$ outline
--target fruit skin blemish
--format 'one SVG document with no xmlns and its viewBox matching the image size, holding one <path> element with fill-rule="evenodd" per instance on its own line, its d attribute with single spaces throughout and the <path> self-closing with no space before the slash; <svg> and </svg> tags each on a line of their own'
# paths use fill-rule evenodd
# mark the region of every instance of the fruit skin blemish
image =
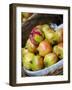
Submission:
<svg viewBox="0 0 72 90">
<path fill-rule="evenodd" d="M 32 28 L 32 30 L 27 41 L 26 42 L 25 47 L 22 48 L 22 59 L 23 67 L 28 70 L 34 71 L 38 71 L 50 66 L 55 64 L 62 59 L 63 59 L 63 30 L 62 28 L 58 30 L 56 30 L 56 31 L 47 24 L 42 24 L 44 25 L 38 25 Z"/>
</svg>

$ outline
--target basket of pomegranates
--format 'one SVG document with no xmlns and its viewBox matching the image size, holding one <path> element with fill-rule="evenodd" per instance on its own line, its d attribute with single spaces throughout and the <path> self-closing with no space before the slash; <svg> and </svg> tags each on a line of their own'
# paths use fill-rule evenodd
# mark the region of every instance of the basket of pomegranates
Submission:
<svg viewBox="0 0 72 90">
<path fill-rule="evenodd" d="M 22 23 L 22 65 L 23 69 L 22 72 L 23 72 L 27 75 L 32 76 L 36 76 L 53 75 L 59 75 L 63 74 L 63 23 L 62 25 L 63 21 L 63 17 L 60 15 L 52 15 L 48 14 L 50 15 L 40 14 L 36 14 L 32 15 L 34 17 L 32 17 L 24 23 Z"/>
</svg>

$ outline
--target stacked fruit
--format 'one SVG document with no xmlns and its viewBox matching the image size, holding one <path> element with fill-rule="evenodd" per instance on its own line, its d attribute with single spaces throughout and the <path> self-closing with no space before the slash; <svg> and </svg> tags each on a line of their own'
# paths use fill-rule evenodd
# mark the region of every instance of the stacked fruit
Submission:
<svg viewBox="0 0 72 90">
<path fill-rule="evenodd" d="M 56 31 L 53 30 L 49 25 L 45 24 L 43 25 L 37 25 L 37 26 L 33 28 L 31 32 L 24 48 L 22 48 L 22 57 L 23 67 L 29 70 L 35 71 L 38 70 L 42 69 L 46 67 L 48 67 L 56 63 L 63 58 L 63 30 L 62 28 Z"/>
</svg>

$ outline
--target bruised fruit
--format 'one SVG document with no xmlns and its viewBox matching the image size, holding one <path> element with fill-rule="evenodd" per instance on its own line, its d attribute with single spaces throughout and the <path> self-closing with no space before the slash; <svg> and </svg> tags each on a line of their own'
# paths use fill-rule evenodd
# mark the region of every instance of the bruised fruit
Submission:
<svg viewBox="0 0 72 90">
<path fill-rule="evenodd" d="M 22 61 L 23 61 L 23 67 L 25 67 L 27 69 L 31 69 L 31 63 L 34 56 L 34 54 L 29 52 L 25 54 Z"/>
<path fill-rule="evenodd" d="M 39 45 L 37 49 L 39 51 L 39 55 L 44 56 L 52 51 L 52 47 L 48 41 L 47 40 L 43 40 L 45 41 L 42 41 Z"/>
<path fill-rule="evenodd" d="M 22 61 L 23 67 L 29 70 L 35 71 L 40 70 L 46 67 L 48 67 L 56 63 L 63 58 L 63 28 L 59 28 L 55 29 L 50 26 L 46 24 L 42 24 L 44 25 L 38 25 L 33 28 L 26 43 L 25 47 L 22 48 Z M 58 31 L 55 31 L 56 30 Z"/>
<path fill-rule="evenodd" d="M 61 59 L 63 58 L 63 43 L 59 43 L 59 44 L 53 47 L 53 52 L 57 54 L 56 55 Z"/>
<path fill-rule="evenodd" d="M 32 43 L 30 39 L 28 39 L 25 47 L 31 52 L 35 52 L 36 50 L 36 46 Z"/>
<path fill-rule="evenodd" d="M 55 53 L 51 53 L 47 54 L 44 58 L 44 63 L 45 67 L 51 66 L 51 65 L 55 64 L 58 60 L 58 59 Z"/>
<path fill-rule="evenodd" d="M 36 26 L 35 28 L 33 28 L 29 38 L 30 38 L 30 39 L 32 42 L 33 43 L 36 45 L 37 45 L 44 39 L 44 35 L 42 31 L 41 30 L 41 25 Z"/>
<path fill-rule="evenodd" d="M 44 61 L 42 57 L 38 55 L 37 55 L 35 56 L 34 57 L 32 61 L 31 68 L 33 71 L 34 71 L 42 69 L 44 66 Z"/>
</svg>

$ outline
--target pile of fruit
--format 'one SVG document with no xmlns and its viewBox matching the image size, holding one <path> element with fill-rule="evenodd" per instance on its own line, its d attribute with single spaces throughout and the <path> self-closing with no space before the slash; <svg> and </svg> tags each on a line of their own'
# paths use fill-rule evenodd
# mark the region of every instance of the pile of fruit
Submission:
<svg viewBox="0 0 72 90">
<path fill-rule="evenodd" d="M 48 24 L 44 24 L 42 25 L 38 25 L 32 29 L 32 30 L 27 41 L 25 45 L 26 46 L 22 48 L 22 61 L 23 67 L 29 70 L 35 71 L 40 70 L 46 67 L 48 67 L 56 63 L 63 58 L 63 28 L 60 29 L 55 31 L 53 28 L 51 28 Z"/>
</svg>

